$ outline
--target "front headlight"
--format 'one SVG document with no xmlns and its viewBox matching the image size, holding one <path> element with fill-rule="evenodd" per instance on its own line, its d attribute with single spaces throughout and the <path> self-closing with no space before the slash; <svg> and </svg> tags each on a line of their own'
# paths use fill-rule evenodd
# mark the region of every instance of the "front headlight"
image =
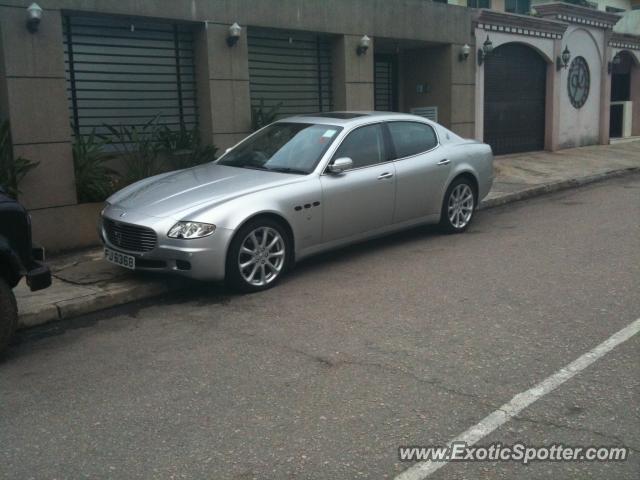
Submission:
<svg viewBox="0 0 640 480">
<path fill-rule="evenodd" d="M 186 239 L 190 239 L 201 238 L 212 234 L 216 229 L 215 225 L 203 223 L 186 221 L 180 221 L 173 226 L 166 235 L 171 238 Z"/>
<path fill-rule="evenodd" d="M 110 203 L 105 201 L 103 205 L 103 207 L 101 211 L 100 215 L 103 216 L 105 211 L 110 205 Z"/>
</svg>

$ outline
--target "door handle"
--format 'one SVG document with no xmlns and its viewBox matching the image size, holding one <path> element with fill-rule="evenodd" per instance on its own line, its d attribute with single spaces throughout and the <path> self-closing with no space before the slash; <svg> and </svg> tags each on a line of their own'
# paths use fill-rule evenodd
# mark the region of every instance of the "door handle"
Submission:
<svg viewBox="0 0 640 480">
<path fill-rule="evenodd" d="M 392 178 L 393 176 L 393 174 L 389 172 L 385 172 L 385 173 L 380 174 L 378 178 L 379 180 L 381 179 L 385 179 Z"/>
<path fill-rule="evenodd" d="M 445 159 L 440 160 L 437 164 L 440 165 L 446 165 L 450 163 L 450 160 L 445 158 Z"/>
</svg>

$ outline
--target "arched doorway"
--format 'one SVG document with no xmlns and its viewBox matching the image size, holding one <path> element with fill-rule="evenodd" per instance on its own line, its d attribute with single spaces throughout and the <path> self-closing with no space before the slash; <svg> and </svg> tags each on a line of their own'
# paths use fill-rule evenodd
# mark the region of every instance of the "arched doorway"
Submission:
<svg viewBox="0 0 640 480">
<path fill-rule="evenodd" d="M 533 48 L 517 43 L 509 43 L 497 47 L 485 58 L 484 77 L 485 90 L 484 95 L 484 141 L 492 147 L 494 154 L 502 154 L 540 150 L 544 149 L 545 139 L 545 107 L 547 63 Z"/>
<path fill-rule="evenodd" d="M 610 131 L 609 130 L 610 138 L 618 138 L 636 135 L 640 132 L 640 125 L 636 125 L 640 116 L 635 111 L 640 105 L 640 92 L 636 91 L 640 86 L 640 75 L 638 72 L 638 67 L 632 55 L 626 51 L 620 51 L 614 57 L 611 64 Z"/>
</svg>

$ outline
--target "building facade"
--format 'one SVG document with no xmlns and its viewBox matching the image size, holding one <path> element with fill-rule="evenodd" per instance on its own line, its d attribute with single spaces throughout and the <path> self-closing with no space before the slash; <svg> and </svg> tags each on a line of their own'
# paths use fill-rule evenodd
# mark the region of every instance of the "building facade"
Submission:
<svg viewBox="0 0 640 480">
<path fill-rule="evenodd" d="M 531 3 L 511 0 L 476 1 L 457 6 L 428 0 L 167 0 L 145 1 L 41 0 L 43 15 L 36 32 L 26 28 L 27 1 L 4 0 L 0 6 L 0 118 L 10 120 L 14 154 L 40 163 L 21 184 L 21 200 L 31 210 L 36 238 L 53 250 L 88 245 L 96 241 L 95 220 L 98 204 L 78 204 L 72 153 L 73 141 L 92 132 L 108 134 L 107 125 L 142 125 L 154 118 L 169 129 L 197 127 L 203 140 L 225 150 L 255 129 L 256 113 L 273 112 L 282 115 L 334 110 L 385 110 L 411 112 L 434 119 L 463 136 L 488 141 L 497 153 L 570 147 L 609 141 L 610 117 L 614 117 L 616 136 L 640 135 L 638 86 L 639 42 L 635 32 L 613 32 L 621 14 L 564 4 L 536 5 L 537 16 L 526 15 Z M 566 65 L 557 67 L 565 48 L 571 53 Z M 230 27 L 239 24 L 239 37 L 231 38 Z M 583 83 L 588 71 L 588 87 Z"/>
</svg>

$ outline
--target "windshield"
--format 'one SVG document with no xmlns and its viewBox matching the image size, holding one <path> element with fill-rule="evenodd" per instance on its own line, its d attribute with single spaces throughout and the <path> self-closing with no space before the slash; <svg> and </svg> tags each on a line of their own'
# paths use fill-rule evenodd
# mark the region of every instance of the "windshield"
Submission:
<svg viewBox="0 0 640 480">
<path fill-rule="evenodd" d="M 265 128 L 255 135 L 247 139 L 221 157 L 217 163 L 222 165 L 245 168 L 261 169 L 289 173 L 307 174 L 313 171 L 324 154 L 343 127 L 330 125 L 299 123 L 287 123 L 283 122 L 273 124 Z"/>
</svg>

